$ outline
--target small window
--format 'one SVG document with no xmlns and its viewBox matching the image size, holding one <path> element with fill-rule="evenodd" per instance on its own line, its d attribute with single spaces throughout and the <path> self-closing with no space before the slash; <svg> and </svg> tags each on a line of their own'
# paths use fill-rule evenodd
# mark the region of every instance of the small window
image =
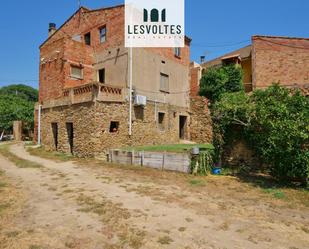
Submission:
<svg viewBox="0 0 309 249">
<path fill-rule="evenodd" d="M 165 119 L 165 113 L 161 112 L 159 112 L 158 115 L 158 126 L 160 130 L 164 130 L 165 126 L 164 127 Z"/>
<path fill-rule="evenodd" d="M 177 57 L 181 57 L 181 48 L 180 47 L 176 47 L 175 50 L 175 56 Z"/>
<path fill-rule="evenodd" d="M 117 133 L 119 130 L 119 122 L 115 121 L 111 121 L 110 126 L 110 133 Z"/>
<path fill-rule="evenodd" d="M 167 92 L 169 92 L 169 76 L 165 74 L 161 73 L 160 78 L 160 91 Z"/>
<path fill-rule="evenodd" d="M 91 33 L 90 32 L 86 34 L 85 33 L 84 38 L 85 44 L 90 46 L 91 44 Z"/>
<path fill-rule="evenodd" d="M 100 43 L 104 43 L 106 40 L 106 35 L 107 29 L 106 31 L 106 26 L 105 26 L 99 29 L 101 30 L 99 30 L 100 36 Z"/>
<path fill-rule="evenodd" d="M 98 78 L 100 83 L 105 83 L 105 68 L 98 70 Z"/>
<path fill-rule="evenodd" d="M 82 79 L 83 77 L 83 71 L 81 67 L 75 66 L 71 66 L 71 77 L 73 78 Z"/>
<path fill-rule="evenodd" d="M 135 117 L 138 121 L 139 120 L 143 121 L 144 119 L 144 107 L 142 106 L 135 106 L 134 109 Z"/>
</svg>

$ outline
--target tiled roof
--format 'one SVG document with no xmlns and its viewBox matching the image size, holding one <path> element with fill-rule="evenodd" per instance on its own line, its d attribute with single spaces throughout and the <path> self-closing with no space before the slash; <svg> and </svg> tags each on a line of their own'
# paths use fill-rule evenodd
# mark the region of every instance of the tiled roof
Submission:
<svg viewBox="0 0 309 249">
<path fill-rule="evenodd" d="M 219 57 L 210 61 L 206 62 L 201 65 L 204 68 L 208 68 L 213 66 L 220 65 L 223 58 L 227 58 L 235 55 L 240 57 L 242 60 L 250 57 L 251 55 L 251 50 L 252 46 L 250 45 L 247 46 L 226 54 Z"/>
</svg>

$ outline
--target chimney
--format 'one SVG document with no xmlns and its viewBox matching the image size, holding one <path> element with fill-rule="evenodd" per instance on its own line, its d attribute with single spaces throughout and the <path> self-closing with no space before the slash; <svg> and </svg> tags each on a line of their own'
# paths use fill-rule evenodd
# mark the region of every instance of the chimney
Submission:
<svg viewBox="0 0 309 249">
<path fill-rule="evenodd" d="M 55 33 L 57 29 L 56 28 L 56 24 L 54 23 L 49 23 L 48 36 L 49 37 Z"/>
<path fill-rule="evenodd" d="M 205 56 L 200 56 L 200 62 L 202 65 L 205 61 Z"/>
</svg>

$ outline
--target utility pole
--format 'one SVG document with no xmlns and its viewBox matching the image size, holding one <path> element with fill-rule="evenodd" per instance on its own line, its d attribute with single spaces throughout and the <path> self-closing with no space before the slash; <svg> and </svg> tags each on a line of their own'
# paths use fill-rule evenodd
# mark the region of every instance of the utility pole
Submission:
<svg viewBox="0 0 309 249">
<path fill-rule="evenodd" d="M 133 82 L 133 50 L 132 45 L 129 49 L 129 136 L 133 135 L 132 134 L 132 94 L 133 86 L 132 88 Z"/>
</svg>

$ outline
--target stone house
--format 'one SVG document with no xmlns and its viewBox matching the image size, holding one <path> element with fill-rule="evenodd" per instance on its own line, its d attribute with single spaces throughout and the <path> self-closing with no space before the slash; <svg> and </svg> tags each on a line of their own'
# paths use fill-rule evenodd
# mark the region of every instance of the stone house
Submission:
<svg viewBox="0 0 309 249">
<path fill-rule="evenodd" d="M 200 78 L 203 70 L 207 70 L 207 68 L 220 66 L 225 64 L 234 63 L 240 64 L 242 66 L 244 73 L 243 79 L 245 91 L 250 92 L 255 89 L 263 89 L 269 87 L 274 82 L 278 82 L 283 86 L 299 89 L 306 95 L 309 95 L 309 38 L 282 37 L 276 36 L 265 36 L 257 35 L 252 37 L 251 45 L 236 50 L 207 62 L 200 64 L 192 64 L 190 69 L 191 73 L 191 92 L 193 88 L 192 97 L 198 91 Z"/>
<path fill-rule="evenodd" d="M 65 152 L 70 152 L 83 157 L 104 155 L 108 149 L 137 145 L 169 144 L 178 143 L 182 140 L 192 140 L 198 142 L 211 142 L 211 121 L 207 107 L 201 106 L 203 99 L 199 98 L 190 99 L 189 67 L 190 59 L 190 39 L 186 38 L 184 48 L 133 48 L 132 59 L 133 96 L 131 106 L 129 99 L 129 60 L 130 56 L 129 49 L 124 47 L 124 5 L 92 10 L 81 6 L 58 30 L 55 24 L 49 24 L 49 37 L 40 47 L 40 66 L 39 101 L 35 112 L 36 134 L 40 133 L 41 142 L 49 149 Z M 40 132 L 38 127 L 40 115 Z M 198 116 L 195 111 L 202 112 Z"/>
</svg>

